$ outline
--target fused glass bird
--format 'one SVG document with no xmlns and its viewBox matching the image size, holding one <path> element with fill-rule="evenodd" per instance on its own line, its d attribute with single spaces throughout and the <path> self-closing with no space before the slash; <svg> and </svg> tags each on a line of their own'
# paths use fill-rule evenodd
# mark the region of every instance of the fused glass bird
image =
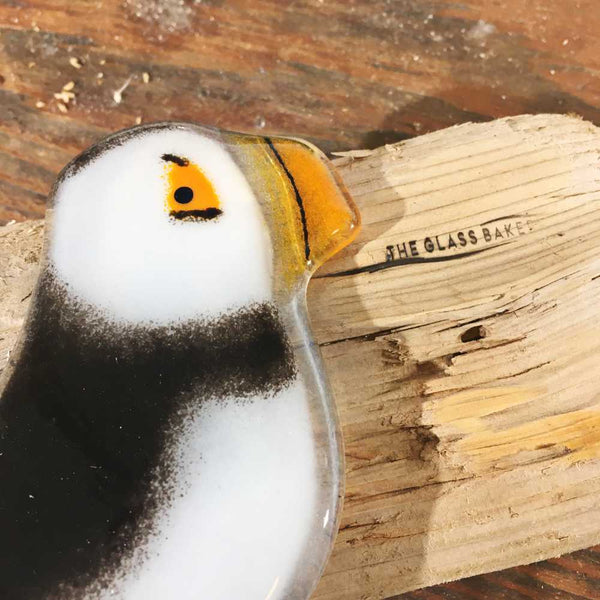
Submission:
<svg viewBox="0 0 600 600">
<path fill-rule="evenodd" d="M 304 291 L 311 272 L 354 237 L 359 221 L 357 211 L 328 162 L 317 149 L 299 140 L 247 136 L 186 124 L 159 124 L 123 131 L 93 146 L 66 167 L 55 186 L 48 207 L 45 256 L 26 325 L 0 392 L 0 597 L 4 600 L 246 600 L 307 599 L 321 574 L 334 537 L 343 482 L 343 464 L 335 410 L 307 322 Z"/>
</svg>

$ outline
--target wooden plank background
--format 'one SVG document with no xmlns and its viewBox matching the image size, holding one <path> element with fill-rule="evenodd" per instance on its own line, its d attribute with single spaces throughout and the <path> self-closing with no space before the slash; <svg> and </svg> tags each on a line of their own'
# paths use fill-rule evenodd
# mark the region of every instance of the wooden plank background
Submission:
<svg viewBox="0 0 600 600">
<path fill-rule="evenodd" d="M 134 123 L 167 119 L 193 120 L 226 128 L 259 133 L 286 133 L 306 137 L 328 151 L 374 147 L 465 121 L 477 121 L 526 112 L 574 112 L 599 125 L 600 10 L 593 1 L 472 1 L 461 2 L 316 0 L 307 2 L 138 0 L 73 1 L 6 0 L 0 4 L 0 221 L 43 216 L 44 199 L 57 172 L 72 156 L 105 133 Z M 557 560 L 406 594 L 401 598 L 600 598 L 600 552 L 597 548 Z"/>
</svg>

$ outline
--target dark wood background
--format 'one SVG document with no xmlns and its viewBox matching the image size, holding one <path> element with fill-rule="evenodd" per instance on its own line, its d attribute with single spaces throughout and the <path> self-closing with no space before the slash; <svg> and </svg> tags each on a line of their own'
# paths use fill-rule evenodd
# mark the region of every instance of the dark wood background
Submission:
<svg viewBox="0 0 600 600">
<path fill-rule="evenodd" d="M 514 114 L 546 112 L 575 113 L 600 125 L 600 5 L 595 0 L 464 0 L 460 2 L 415 0 L 1 0 L 0 5 L 0 223 L 44 216 L 44 200 L 57 173 L 75 154 L 106 133 L 144 121 L 189 120 L 246 132 L 290 134 L 307 138 L 327 151 L 374 147 L 467 121 L 481 121 Z M 600 547 L 556 559 L 398 596 L 404 600 L 600 599 Z"/>
</svg>

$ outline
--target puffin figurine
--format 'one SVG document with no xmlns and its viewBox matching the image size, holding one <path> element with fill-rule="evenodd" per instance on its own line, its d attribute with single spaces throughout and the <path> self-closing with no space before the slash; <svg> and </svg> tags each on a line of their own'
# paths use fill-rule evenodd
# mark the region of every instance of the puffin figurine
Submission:
<svg viewBox="0 0 600 600">
<path fill-rule="evenodd" d="M 108 137 L 73 160 L 60 175 L 49 200 L 44 258 L 25 327 L 0 387 L 0 599 L 5 600 L 307 600 L 321 575 L 335 535 L 343 487 L 343 458 L 335 408 L 308 324 L 305 302 L 306 283 L 316 267 L 351 241 L 359 227 L 358 211 L 324 155 L 301 140 L 242 135 L 189 124 L 165 123 L 133 128 Z"/>
</svg>

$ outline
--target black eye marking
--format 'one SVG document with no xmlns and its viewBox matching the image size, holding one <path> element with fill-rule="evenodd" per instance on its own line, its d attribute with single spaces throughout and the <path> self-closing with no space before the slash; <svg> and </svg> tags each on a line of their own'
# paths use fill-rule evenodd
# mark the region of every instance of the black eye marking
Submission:
<svg viewBox="0 0 600 600">
<path fill-rule="evenodd" d="M 223 213 L 220 209 L 211 207 L 211 208 L 195 210 L 188 210 L 170 211 L 170 218 L 183 221 L 209 221 L 217 218 Z"/>
<path fill-rule="evenodd" d="M 177 203 L 182 204 L 186 204 L 190 202 L 193 198 L 194 194 L 192 189 L 186 186 L 183 186 L 176 189 L 174 193 L 174 198 Z"/>
<path fill-rule="evenodd" d="M 161 156 L 162 160 L 166 161 L 167 162 L 172 162 L 180 166 L 184 167 L 189 165 L 189 163 L 188 159 L 172 154 L 166 153 Z"/>
</svg>

